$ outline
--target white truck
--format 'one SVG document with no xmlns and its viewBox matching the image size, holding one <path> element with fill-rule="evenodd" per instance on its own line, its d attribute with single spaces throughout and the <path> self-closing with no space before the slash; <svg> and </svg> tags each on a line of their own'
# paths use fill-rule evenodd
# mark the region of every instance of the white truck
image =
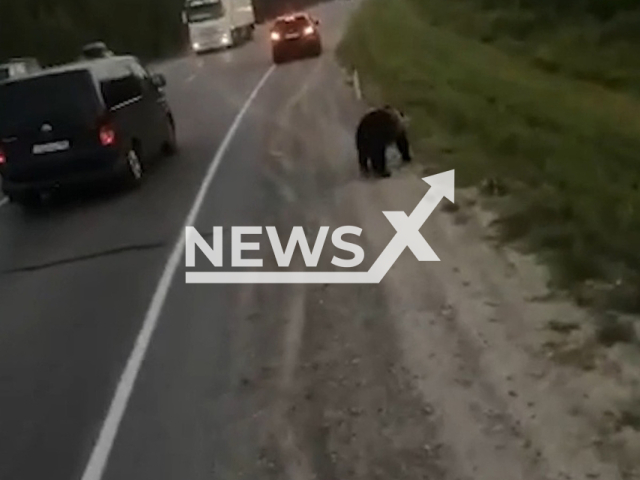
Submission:
<svg viewBox="0 0 640 480">
<path fill-rule="evenodd" d="M 217 49 L 230 48 L 245 40 L 252 40 L 256 22 L 252 0 L 186 0 L 182 15 L 183 21 L 188 27 L 189 37 L 192 50 L 196 53 Z"/>
</svg>

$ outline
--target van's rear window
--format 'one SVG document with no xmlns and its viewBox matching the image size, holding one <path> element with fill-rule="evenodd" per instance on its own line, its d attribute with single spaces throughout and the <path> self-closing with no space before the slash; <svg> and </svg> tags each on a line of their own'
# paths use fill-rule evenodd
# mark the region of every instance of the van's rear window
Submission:
<svg viewBox="0 0 640 480">
<path fill-rule="evenodd" d="M 15 134 L 26 129 L 38 127 L 44 122 L 52 122 L 61 121 L 66 123 L 71 122 L 75 124 L 89 122 L 94 120 L 98 109 L 98 101 L 90 72 L 83 70 L 58 73 L 0 84 L 0 135 Z"/>
</svg>

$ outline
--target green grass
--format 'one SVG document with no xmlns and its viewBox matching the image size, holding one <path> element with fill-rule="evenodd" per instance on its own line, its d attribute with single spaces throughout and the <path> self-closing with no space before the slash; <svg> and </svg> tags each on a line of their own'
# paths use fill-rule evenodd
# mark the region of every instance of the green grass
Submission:
<svg viewBox="0 0 640 480">
<path fill-rule="evenodd" d="M 528 7 L 517 8 L 514 0 L 412 0 L 416 8 L 428 15 L 432 23 L 444 25 L 461 35 L 495 45 L 504 50 L 520 55 L 537 67 L 573 78 L 586 80 L 612 88 L 640 93 L 640 57 L 636 53 L 640 44 L 640 3 L 632 9 L 625 9 L 619 4 L 628 2 L 621 0 L 615 5 L 615 0 L 604 0 L 612 6 L 612 15 L 606 19 L 600 18 L 584 10 L 585 1 L 553 0 L 549 3 L 573 4 L 572 9 L 561 13 L 543 6 L 543 2 L 536 0 Z"/>
<path fill-rule="evenodd" d="M 441 15 L 432 15 L 429 6 L 443 0 L 365 0 L 338 49 L 338 56 L 347 67 L 359 69 L 364 86 L 374 84 L 385 100 L 404 108 L 412 118 L 412 135 L 418 144 L 437 145 L 443 154 L 426 159 L 455 169 L 460 183 L 477 185 L 483 178 L 498 177 L 512 186 L 511 196 L 504 206 L 504 234 L 511 239 L 526 238 L 531 246 L 553 260 L 558 279 L 568 286 L 589 279 L 615 279 L 625 275 L 625 289 L 632 282 L 640 287 L 636 275 L 640 268 L 640 101 L 635 95 L 572 78 L 555 69 L 541 69 L 526 55 L 462 34 Z M 619 306 L 636 310 L 640 302 L 618 299 Z M 630 289 L 632 297 L 639 289 Z"/>
</svg>

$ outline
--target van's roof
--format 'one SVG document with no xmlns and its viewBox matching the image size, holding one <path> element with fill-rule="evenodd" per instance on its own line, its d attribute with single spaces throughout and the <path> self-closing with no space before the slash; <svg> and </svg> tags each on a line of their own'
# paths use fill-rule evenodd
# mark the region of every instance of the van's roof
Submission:
<svg viewBox="0 0 640 480">
<path fill-rule="evenodd" d="M 41 70 L 7 80 L 1 83 L 10 83 L 19 82 L 36 77 L 42 77 L 70 72 L 86 70 L 93 71 L 100 70 L 107 67 L 110 64 L 125 60 L 132 61 L 137 61 L 136 57 L 128 55 L 122 55 L 103 58 L 83 60 L 57 66 L 45 68 Z"/>
</svg>

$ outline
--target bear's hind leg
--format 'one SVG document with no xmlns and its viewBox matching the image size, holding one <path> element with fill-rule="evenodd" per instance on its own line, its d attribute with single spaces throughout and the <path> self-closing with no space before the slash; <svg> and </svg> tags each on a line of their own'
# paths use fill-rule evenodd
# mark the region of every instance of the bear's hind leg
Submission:
<svg viewBox="0 0 640 480">
<path fill-rule="evenodd" d="M 359 166 L 361 174 L 365 175 L 368 174 L 369 170 L 368 164 L 369 162 L 369 156 L 365 149 L 361 148 L 358 149 L 358 154 Z"/>
<path fill-rule="evenodd" d="M 371 157 L 374 171 L 377 176 L 386 178 L 391 175 L 387 169 L 386 160 L 386 148 L 383 146 L 377 146 L 376 148 L 372 149 L 372 153 Z"/>
</svg>

